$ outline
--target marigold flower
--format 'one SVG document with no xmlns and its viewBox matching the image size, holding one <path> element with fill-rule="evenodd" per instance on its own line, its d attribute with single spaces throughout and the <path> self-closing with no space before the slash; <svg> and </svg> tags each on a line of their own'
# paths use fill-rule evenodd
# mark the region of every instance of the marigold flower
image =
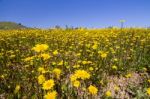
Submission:
<svg viewBox="0 0 150 99">
<path fill-rule="evenodd" d="M 77 76 L 75 75 L 71 75 L 70 78 L 72 82 L 76 80 L 77 78 Z"/>
<path fill-rule="evenodd" d="M 56 68 L 53 70 L 53 72 L 56 76 L 58 79 L 60 77 L 61 71 L 60 69 Z"/>
<path fill-rule="evenodd" d="M 149 96 L 150 94 L 150 88 L 146 88 L 148 89 L 146 91 Z"/>
<path fill-rule="evenodd" d="M 58 53 L 58 51 L 56 50 L 52 53 L 55 55 L 59 54 Z"/>
<path fill-rule="evenodd" d="M 129 74 L 125 75 L 126 78 L 130 78 L 132 76 L 129 72 Z"/>
<path fill-rule="evenodd" d="M 45 54 L 41 54 L 41 57 L 45 60 L 46 60 L 50 58 L 50 55 L 48 54 L 43 53 Z"/>
<path fill-rule="evenodd" d="M 118 69 L 117 66 L 113 65 L 112 68 L 112 69 L 117 70 Z"/>
<path fill-rule="evenodd" d="M 118 59 L 116 58 L 114 58 L 114 61 L 118 61 Z"/>
<path fill-rule="evenodd" d="M 96 95 L 98 91 L 98 90 L 95 86 L 91 85 L 88 87 L 88 90 L 91 94 Z"/>
<path fill-rule="evenodd" d="M 107 53 L 102 53 L 101 56 L 102 58 L 106 58 L 107 57 Z"/>
<path fill-rule="evenodd" d="M 38 82 L 39 84 L 43 84 L 45 82 L 45 78 L 44 75 L 40 75 L 39 77 L 38 75 Z"/>
<path fill-rule="evenodd" d="M 14 93 L 18 93 L 20 89 L 20 85 L 16 85 L 16 87 L 14 91 Z"/>
<path fill-rule="evenodd" d="M 36 46 L 31 49 L 34 50 L 36 52 L 41 52 L 46 50 L 50 47 L 46 44 L 36 44 L 38 45 L 34 45 Z"/>
<path fill-rule="evenodd" d="M 93 48 L 94 50 L 98 48 L 98 46 L 99 45 L 95 44 L 92 46 L 92 50 Z"/>
<path fill-rule="evenodd" d="M 113 94 L 109 91 L 106 91 L 105 95 L 108 97 L 109 97 Z"/>
<path fill-rule="evenodd" d="M 46 73 L 45 69 L 43 67 L 39 67 L 38 70 L 38 72 L 42 73 Z"/>
<path fill-rule="evenodd" d="M 93 67 L 89 67 L 89 70 L 92 71 L 94 70 Z"/>
<path fill-rule="evenodd" d="M 63 65 L 63 60 L 59 62 L 58 65 Z"/>
<path fill-rule="evenodd" d="M 73 86 L 78 88 L 80 86 L 80 82 L 76 80 L 76 81 L 73 82 Z"/>
<path fill-rule="evenodd" d="M 114 89 L 116 91 L 118 91 L 120 88 L 117 86 L 115 86 Z"/>
<path fill-rule="evenodd" d="M 54 85 L 54 81 L 55 80 L 51 79 L 46 81 L 43 83 L 43 89 L 46 90 L 52 89 L 52 88 L 55 84 Z"/>
<path fill-rule="evenodd" d="M 82 80 L 89 79 L 90 78 L 90 74 L 84 70 L 76 70 L 74 75 L 78 78 L 81 78 Z"/>
<path fill-rule="evenodd" d="M 84 65 L 88 63 L 87 61 L 82 61 L 83 66 Z"/>
<path fill-rule="evenodd" d="M 30 57 L 28 57 L 24 59 L 25 62 L 33 60 L 34 56 Z"/>
<path fill-rule="evenodd" d="M 56 99 L 57 95 L 57 92 L 55 91 L 51 91 L 53 92 L 48 92 L 45 96 L 44 94 L 44 99 Z"/>
</svg>

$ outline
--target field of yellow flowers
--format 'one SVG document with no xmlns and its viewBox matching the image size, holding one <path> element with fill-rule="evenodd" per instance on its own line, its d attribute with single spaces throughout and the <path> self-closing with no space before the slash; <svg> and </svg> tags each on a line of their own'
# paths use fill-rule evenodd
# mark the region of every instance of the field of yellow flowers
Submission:
<svg viewBox="0 0 150 99">
<path fill-rule="evenodd" d="M 38 29 L 20 30 L 0 30 L 0 99 L 115 99 L 148 99 L 150 95 L 150 33 L 150 29 L 127 28 L 121 29 L 114 28 L 110 29 L 82 29 L 75 29 L 77 30 L 69 29 L 64 29 L 42 30 Z"/>
</svg>

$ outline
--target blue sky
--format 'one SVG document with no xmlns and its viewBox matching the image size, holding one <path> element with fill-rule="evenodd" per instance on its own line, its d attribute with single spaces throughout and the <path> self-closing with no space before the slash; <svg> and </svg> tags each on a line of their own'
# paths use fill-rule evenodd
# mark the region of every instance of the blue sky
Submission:
<svg viewBox="0 0 150 99">
<path fill-rule="evenodd" d="M 36 27 L 45 28 L 52 27 L 56 25 L 65 26 L 65 25 L 77 27 L 77 26 L 90 27 L 88 28 L 97 27 L 119 26 L 120 26 L 119 20 L 121 19 L 125 19 L 126 21 L 125 26 L 131 27 L 129 26 L 136 27 L 134 26 L 143 27 L 150 26 L 150 0 L 0 0 L 0 21 L 11 21 L 19 23 L 21 23 L 24 25 L 32 27 Z"/>
</svg>

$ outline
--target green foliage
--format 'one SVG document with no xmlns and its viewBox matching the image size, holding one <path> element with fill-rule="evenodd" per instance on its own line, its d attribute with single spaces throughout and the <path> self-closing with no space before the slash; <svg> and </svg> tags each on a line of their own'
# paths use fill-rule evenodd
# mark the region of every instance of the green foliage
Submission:
<svg viewBox="0 0 150 99">
<path fill-rule="evenodd" d="M 27 27 L 22 25 L 21 23 L 17 23 L 19 24 L 12 22 L 0 22 L 0 29 L 6 30 L 17 29 L 26 29 Z"/>
</svg>

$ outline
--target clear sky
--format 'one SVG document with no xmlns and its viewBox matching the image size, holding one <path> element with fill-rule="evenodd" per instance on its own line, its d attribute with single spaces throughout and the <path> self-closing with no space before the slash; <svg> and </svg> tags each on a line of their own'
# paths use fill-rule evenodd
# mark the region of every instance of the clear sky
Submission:
<svg viewBox="0 0 150 99">
<path fill-rule="evenodd" d="M 0 21 L 11 21 L 19 23 L 21 23 L 24 25 L 32 27 L 38 27 L 45 28 L 52 27 L 56 25 L 65 26 L 65 25 L 72 26 L 77 27 L 75 26 L 92 27 L 103 27 L 114 26 L 118 26 L 120 25 L 119 20 L 122 19 L 126 20 L 126 21 L 125 25 L 129 27 L 130 26 L 134 27 L 136 26 L 143 27 L 150 26 L 150 0 L 0 0 Z"/>
</svg>

